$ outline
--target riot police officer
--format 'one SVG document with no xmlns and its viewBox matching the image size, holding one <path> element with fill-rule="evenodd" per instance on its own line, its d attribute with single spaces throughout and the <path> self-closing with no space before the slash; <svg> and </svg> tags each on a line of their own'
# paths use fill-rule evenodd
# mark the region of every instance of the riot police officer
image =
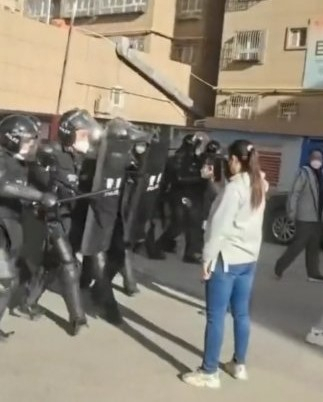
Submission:
<svg viewBox="0 0 323 402">
<path fill-rule="evenodd" d="M 206 182 L 201 178 L 200 171 L 202 164 L 202 158 L 208 138 L 204 135 L 192 134 L 188 134 L 184 138 L 181 146 L 170 159 L 166 168 L 165 176 L 167 196 L 170 210 L 170 221 L 158 242 L 162 250 L 169 252 L 174 252 L 176 248 L 176 239 L 183 231 L 185 235 L 185 248 L 183 261 L 189 263 L 199 263 L 202 244 L 202 230 L 201 230 L 203 218 L 201 213 Z"/>
<path fill-rule="evenodd" d="M 79 177 L 84 155 L 88 152 L 94 141 L 100 137 L 102 129 L 86 110 L 74 109 L 63 114 L 60 119 L 58 129 L 58 143 L 43 145 L 38 153 L 38 163 L 31 171 L 31 177 L 34 184 L 41 188 L 45 188 L 55 193 L 60 201 L 65 198 L 72 198 L 79 193 Z M 79 282 L 79 267 L 71 246 L 69 239 L 72 224 L 73 202 L 61 203 L 59 207 L 54 211 L 47 212 L 45 216 L 46 229 L 48 238 L 44 262 L 46 268 L 50 269 L 58 260 L 60 267 L 60 278 L 62 285 L 63 295 L 70 317 L 72 328 L 72 334 L 76 335 L 81 327 L 87 324 L 82 304 Z M 41 283 L 33 287 L 26 301 L 30 308 L 34 307 L 46 286 L 44 275 L 48 277 L 48 272 L 44 272 Z"/>
<path fill-rule="evenodd" d="M 26 162 L 34 157 L 37 145 L 37 141 L 39 133 L 39 128 L 34 119 L 23 115 L 11 115 L 0 121 L 0 234 L 0 319 L 2 318 L 13 292 L 18 279 L 17 270 L 17 261 L 21 251 L 24 240 L 21 220 L 24 202 L 30 202 L 35 201 L 42 204 L 46 209 L 54 206 L 56 202 L 56 197 L 50 193 L 41 192 L 27 184 L 27 171 Z M 5 340 L 9 334 L 0 331 L 0 340 Z"/>
</svg>

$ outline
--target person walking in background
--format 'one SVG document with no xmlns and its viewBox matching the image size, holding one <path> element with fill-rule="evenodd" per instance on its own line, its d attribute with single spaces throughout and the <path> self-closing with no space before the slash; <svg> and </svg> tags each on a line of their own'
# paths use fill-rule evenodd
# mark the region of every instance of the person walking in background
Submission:
<svg viewBox="0 0 323 402">
<path fill-rule="evenodd" d="M 223 340 L 225 316 L 229 306 L 234 320 L 234 353 L 232 361 L 225 365 L 225 371 L 236 379 L 247 380 L 248 376 L 245 364 L 250 332 L 249 303 L 261 244 L 263 219 L 265 206 L 265 193 L 268 188 L 260 169 L 257 153 L 253 145 L 249 141 L 237 140 L 228 149 L 228 168 L 231 176 L 222 193 L 218 195 L 212 206 L 208 219 L 204 237 L 203 262 L 203 278 L 205 282 L 206 294 L 207 323 L 205 333 L 204 357 L 201 368 L 195 372 L 183 375 L 183 381 L 188 384 L 199 387 L 220 388 L 219 367 L 220 352 Z"/>
<path fill-rule="evenodd" d="M 319 258 L 321 241 L 322 229 L 323 193 L 323 183 L 322 164 L 323 158 L 321 150 L 313 150 L 310 155 L 308 165 L 302 167 L 297 174 L 293 187 L 288 197 L 287 208 L 288 217 L 296 223 L 296 235 L 294 240 L 287 248 L 283 254 L 278 260 L 275 267 L 275 274 L 278 279 L 282 278 L 284 273 L 291 264 L 301 252 L 305 249 L 305 259 L 307 275 L 309 281 L 322 282 L 323 278 L 319 270 Z"/>
</svg>

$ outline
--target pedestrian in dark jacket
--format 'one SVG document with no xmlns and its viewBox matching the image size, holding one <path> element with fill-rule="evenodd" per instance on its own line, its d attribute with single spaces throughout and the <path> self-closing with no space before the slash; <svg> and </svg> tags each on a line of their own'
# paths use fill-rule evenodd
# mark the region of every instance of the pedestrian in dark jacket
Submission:
<svg viewBox="0 0 323 402">
<path fill-rule="evenodd" d="M 323 278 L 319 270 L 319 259 L 322 231 L 323 192 L 323 177 L 322 170 L 323 158 L 322 151 L 318 150 L 313 150 L 310 155 L 308 164 L 302 167 L 297 174 L 292 190 L 288 198 L 287 209 L 288 217 L 296 223 L 296 235 L 294 240 L 278 260 L 275 267 L 275 273 L 278 279 L 282 278 L 283 274 L 300 253 L 305 249 L 305 259 L 307 275 L 309 281 L 322 282 Z"/>
</svg>

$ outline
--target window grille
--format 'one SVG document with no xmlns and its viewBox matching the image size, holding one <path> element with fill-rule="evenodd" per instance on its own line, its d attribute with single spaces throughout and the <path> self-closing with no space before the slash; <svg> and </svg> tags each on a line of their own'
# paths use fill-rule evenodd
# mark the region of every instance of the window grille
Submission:
<svg viewBox="0 0 323 402">
<path fill-rule="evenodd" d="M 172 57 L 175 60 L 179 62 L 191 65 L 194 64 L 196 57 L 196 45 L 194 44 L 174 44 L 173 48 Z"/>
<path fill-rule="evenodd" d="M 227 0 L 226 3 L 226 10 L 227 12 L 244 11 L 246 10 L 264 0 Z"/>
<path fill-rule="evenodd" d="M 290 121 L 299 115 L 299 106 L 297 102 L 293 101 L 282 101 L 278 103 L 278 118 L 280 119 L 284 119 L 288 121 Z"/>
<path fill-rule="evenodd" d="M 48 16 L 48 15 L 52 16 L 53 7 L 53 3 L 52 5 L 48 0 L 25 0 L 24 7 L 24 14 L 29 17 L 32 18 L 39 20 L 45 20 Z M 52 6 L 49 10 L 50 5 Z"/>
<path fill-rule="evenodd" d="M 145 12 L 146 8 L 149 0 L 78 0 L 76 16 L 80 17 L 102 15 Z M 72 16 L 74 0 L 62 0 L 61 5 L 61 18 L 67 18 Z"/>
<path fill-rule="evenodd" d="M 237 32 L 235 39 L 235 44 L 234 57 L 233 57 L 235 61 L 254 62 L 261 62 L 263 61 L 265 42 L 265 31 L 257 30 L 252 31 L 243 31 Z"/>
<path fill-rule="evenodd" d="M 216 117 L 222 118 L 241 119 L 248 120 L 253 119 L 256 115 L 258 104 L 258 96 L 238 95 L 232 95 L 231 97 L 223 102 L 219 103 L 216 108 Z"/>
<path fill-rule="evenodd" d="M 202 13 L 204 0 L 178 0 L 177 16 L 181 18 L 188 18 L 201 16 Z"/>
</svg>

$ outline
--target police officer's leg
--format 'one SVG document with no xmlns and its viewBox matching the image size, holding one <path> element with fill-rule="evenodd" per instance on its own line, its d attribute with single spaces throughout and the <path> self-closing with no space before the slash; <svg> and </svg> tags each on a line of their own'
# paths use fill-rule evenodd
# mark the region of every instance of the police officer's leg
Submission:
<svg viewBox="0 0 323 402">
<path fill-rule="evenodd" d="M 18 267 L 21 274 L 20 277 L 21 284 L 16 296 L 16 300 L 12 300 L 10 304 L 10 315 L 23 316 L 28 319 L 35 320 L 39 319 L 44 313 L 43 309 L 38 304 L 39 300 L 46 288 L 46 277 L 43 266 L 36 266 L 32 263 L 23 260 L 19 262 Z M 15 309 L 15 308 L 17 308 L 17 313 Z"/>
<path fill-rule="evenodd" d="M 197 263 L 197 264 L 201 262 L 201 257 L 203 241 L 202 220 L 202 216 L 201 212 L 202 208 L 197 200 L 192 200 L 192 206 L 187 208 L 186 212 L 185 227 L 185 249 L 184 254 L 183 261 L 189 263 Z"/>
<path fill-rule="evenodd" d="M 122 319 L 117 302 L 115 298 L 110 278 L 108 272 L 108 261 L 106 252 L 101 252 L 92 256 L 84 256 L 83 261 L 83 269 L 90 271 L 91 275 L 95 282 L 92 288 L 92 296 L 94 301 L 99 307 L 103 308 L 103 314 L 108 321 L 116 325 L 122 323 Z"/>
<path fill-rule="evenodd" d="M 170 204 L 170 220 L 165 230 L 159 239 L 158 243 L 163 251 L 170 252 L 176 252 L 176 238 L 183 232 L 184 228 L 184 217 L 185 213 L 183 204 L 181 198 L 177 197 L 177 198 L 173 200 Z"/>
<path fill-rule="evenodd" d="M 8 236 L 4 228 L 0 226 L 0 322 L 2 319 L 4 314 L 7 307 L 8 307 L 13 290 L 15 282 L 16 277 L 15 268 L 13 261 L 10 261 L 8 253 L 9 247 L 9 243 Z M 0 329 L 0 342 L 5 341 L 13 332 L 6 333 Z"/>
<path fill-rule="evenodd" d="M 53 246 L 60 260 L 60 268 L 59 276 L 62 286 L 64 299 L 69 313 L 73 336 L 78 333 L 81 326 L 86 324 L 86 319 L 83 307 L 79 282 L 79 271 L 76 260 L 72 252 L 72 249 L 64 233 L 57 223 L 57 225 L 53 225 L 50 229 L 50 238 Z"/>
</svg>

